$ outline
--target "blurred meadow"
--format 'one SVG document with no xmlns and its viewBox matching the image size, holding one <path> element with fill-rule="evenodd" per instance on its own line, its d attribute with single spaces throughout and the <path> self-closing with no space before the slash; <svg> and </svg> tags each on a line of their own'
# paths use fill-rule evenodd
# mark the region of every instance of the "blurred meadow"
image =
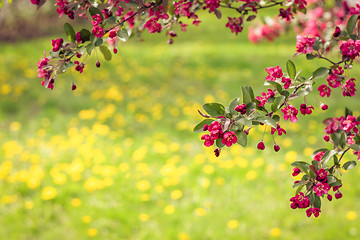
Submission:
<svg viewBox="0 0 360 240">
<path fill-rule="evenodd" d="M 262 135 L 262 128 L 251 133 L 247 149 L 237 145 L 223 150 L 219 158 L 214 157 L 213 148 L 205 148 L 199 134 L 192 133 L 193 127 L 202 119 L 197 112 L 205 102 L 219 102 L 227 104 L 241 95 L 241 86 L 252 85 L 257 94 L 264 90 L 265 67 L 278 65 L 285 69 L 285 63 L 295 51 L 295 36 L 289 35 L 272 43 L 250 44 L 245 33 L 236 36 L 224 27 L 226 20 L 205 14 L 199 27 L 190 26 L 186 33 L 181 32 L 173 45 L 167 45 L 163 34 L 144 35 L 145 42 L 134 38 L 118 47 L 119 53 L 106 63 L 100 55 L 101 69 L 96 68 L 97 53 L 89 58 L 83 75 L 73 71 L 57 77 L 53 91 L 42 87 L 36 73 L 36 63 L 43 55 L 42 50 L 50 51 L 52 36 L 13 43 L 0 42 L 0 239 L 122 239 L 167 239 L 172 240 L 217 239 L 360 239 L 360 186 L 357 181 L 360 174 L 358 167 L 343 174 L 343 199 L 323 202 L 322 213 L 318 219 L 306 217 L 305 210 L 291 210 L 289 200 L 294 194 L 291 162 L 298 160 L 309 161 L 312 151 L 322 146 L 323 127 L 321 122 L 324 118 L 343 115 L 343 105 L 359 111 L 359 97 L 345 99 L 338 90 L 330 99 L 320 99 L 332 106 L 328 111 L 320 111 L 318 101 L 312 95 L 307 101 L 316 107 L 313 117 L 301 117 L 298 124 L 281 123 L 289 134 L 275 139 L 281 148 L 280 152 L 274 153 L 269 130 L 265 135 L 265 152 L 255 149 Z M 303 76 L 309 77 L 321 62 L 308 62 L 303 56 L 293 59 L 298 69 L 304 69 Z M 359 80 L 360 70 L 354 69 L 351 73 Z M 78 85 L 76 91 L 71 91 L 72 80 Z"/>
</svg>

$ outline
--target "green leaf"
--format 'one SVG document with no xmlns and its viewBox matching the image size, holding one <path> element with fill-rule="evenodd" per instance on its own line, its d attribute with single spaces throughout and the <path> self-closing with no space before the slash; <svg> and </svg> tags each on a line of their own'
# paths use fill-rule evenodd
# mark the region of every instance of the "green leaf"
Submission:
<svg viewBox="0 0 360 240">
<path fill-rule="evenodd" d="M 358 144 L 355 144 L 348 146 L 355 151 L 359 151 L 360 150 L 360 146 Z"/>
<path fill-rule="evenodd" d="M 119 30 L 117 33 L 117 34 L 122 40 L 127 41 L 129 39 L 129 35 L 127 30 L 125 29 L 121 29 L 123 30 Z"/>
<path fill-rule="evenodd" d="M 216 141 L 216 146 L 219 148 L 221 148 L 225 146 L 222 142 L 222 139 L 218 138 Z"/>
<path fill-rule="evenodd" d="M 280 116 L 278 115 L 273 115 L 272 118 L 273 118 L 275 122 L 279 122 L 280 120 Z"/>
<path fill-rule="evenodd" d="M 244 118 L 240 118 L 237 122 L 246 126 L 250 128 L 251 126 L 252 128 L 252 121 L 249 119 L 242 117 Z"/>
<path fill-rule="evenodd" d="M 99 9 L 92 6 L 92 7 L 89 8 L 89 13 L 90 11 L 91 16 L 93 16 L 97 14 L 99 14 L 101 17 L 103 21 L 103 16 L 100 10 Z"/>
<path fill-rule="evenodd" d="M 241 131 L 242 132 L 236 132 L 237 142 L 240 145 L 244 147 L 246 147 L 247 143 L 247 136 L 245 132 Z"/>
<path fill-rule="evenodd" d="M 249 114 L 252 110 L 256 108 L 256 103 L 254 102 L 248 102 L 250 103 L 246 104 L 246 114 L 249 115 Z"/>
<path fill-rule="evenodd" d="M 314 203 L 313 203 L 315 208 L 319 208 L 320 210 L 321 206 L 321 201 L 320 197 L 315 194 L 314 195 Z"/>
<path fill-rule="evenodd" d="M 275 87 L 279 94 L 283 93 L 282 92 L 282 86 L 278 83 L 274 81 L 267 81 L 266 80 L 265 85 L 273 85 L 271 86 Z"/>
<path fill-rule="evenodd" d="M 75 32 L 73 28 L 69 23 L 65 23 L 64 26 L 64 30 L 69 40 L 69 41 L 74 42 L 75 42 L 76 38 L 76 36 Z"/>
<path fill-rule="evenodd" d="M 64 65 L 67 67 L 65 68 L 71 68 L 75 66 L 75 65 L 71 60 L 70 62 L 66 62 Z"/>
<path fill-rule="evenodd" d="M 339 146 L 340 144 L 340 140 L 341 134 L 339 133 L 332 133 L 330 136 L 332 141 L 333 141 L 336 146 Z"/>
<path fill-rule="evenodd" d="M 94 45 L 90 43 L 90 45 L 89 43 L 86 47 L 86 50 L 89 55 L 91 55 L 92 50 L 94 49 Z"/>
<path fill-rule="evenodd" d="M 347 29 L 347 32 L 349 35 L 353 33 L 356 26 L 357 21 L 358 17 L 358 15 L 356 14 L 354 15 L 353 15 L 349 18 L 346 29 Z"/>
<path fill-rule="evenodd" d="M 357 165 L 356 161 L 349 161 L 345 163 L 344 164 L 342 168 L 345 170 L 349 170 L 353 168 Z"/>
<path fill-rule="evenodd" d="M 340 138 L 339 141 L 339 146 L 342 148 L 344 148 L 347 142 L 346 136 L 345 132 L 341 132 Z"/>
<path fill-rule="evenodd" d="M 316 56 L 312 54 L 309 53 L 307 54 L 306 55 L 307 60 L 312 60 L 316 58 Z"/>
<path fill-rule="evenodd" d="M 260 122 L 270 126 L 276 129 L 277 127 L 277 123 L 271 118 L 266 116 L 262 116 L 256 119 L 256 120 L 260 121 Z"/>
<path fill-rule="evenodd" d="M 112 55 L 111 52 L 106 46 L 102 45 L 101 44 L 100 49 L 101 53 L 103 54 L 104 58 L 106 61 L 110 61 L 112 59 Z"/>
<path fill-rule="evenodd" d="M 240 98 L 237 98 L 233 100 L 230 104 L 229 109 L 231 114 L 233 115 L 237 115 L 238 113 L 239 112 L 235 111 L 235 107 L 240 104 L 239 103 Z"/>
<path fill-rule="evenodd" d="M 295 193 L 295 195 L 299 194 L 299 193 L 305 185 L 302 185 L 298 187 Z"/>
<path fill-rule="evenodd" d="M 81 29 L 80 32 L 80 36 L 83 41 L 89 41 L 90 39 L 91 34 L 89 30 L 85 29 Z"/>
<path fill-rule="evenodd" d="M 296 68 L 294 63 L 290 60 L 288 60 L 286 65 L 287 67 L 288 74 L 291 79 L 294 79 L 296 75 Z"/>
<path fill-rule="evenodd" d="M 327 176 L 327 182 L 328 184 L 332 184 L 336 182 L 337 181 L 339 180 L 335 177 L 333 176 Z"/>
<path fill-rule="evenodd" d="M 303 172 L 308 173 L 309 167 L 309 163 L 302 161 L 296 161 L 292 163 L 291 164 L 291 165 L 298 168 L 303 171 Z"/>
<path fill-rule="evenodd" d="M 345 117 L 349 116 L 348 115 L 352 116 L 353 114 L 353 112 L 349 109 L 346 107 L 345 110 Z"/>
<path fill-rule="evenodd" d="M 327 150 L 323 156 L 321 160 L 322 165 L 323 164 L 326 164 L 331 158 L 333 156 L 338 153 L 337 152 L 336 150 Z"/>
<path fill-rule="evenodd" d="M 101 38 L 97 38 L 94 44 L 96 46 L 94 47 L 98 47 L 103 43 L 103 39 Z"/>
<path fill-rule="evenodd" d="M 274 112 L 275 112 L 280 108 L 281 104 L 283 104 L 286 98 L 285 96 L 281 95 L 277 97 L 276 97 L 274 102 L 271 106 L 271 110 Z"/>
<path fill-rule="evenodd" d="M 249 86 L 245 86 L 247 87 L 242 87 L 243 97 L 243 101 L 246 105 L 247 104 L 252 101 L 254 100 L 254 94 L 252 88 Z"/>
<path fill-rule="evenodd" d="M 328 72 L 329 74 L 329 69 L 325 67 L 321 67 L 317 69 L 313 72 L 312 76 L 313 74 L 313 79 L 323 78 L 323 77 L 327 76 Z"/>
<path fill-rule="evenodd" d="M 203 129 L 204 125 L 208 124 L 208 125 L 212 123 L 215 120 L 211 119 L 206 119 L 204 120 L 195 126 L 193 130 L 194 133 L 198 133 L 203 132 Z"/>
<path fill-rule="evenodd" d="M 211 116 L 215 117 L 222 116 L 225 114 L 225 107 L 222 105 L 218 103 L 207 103 L 203 105 L 204 110 Z"/>
</svg>

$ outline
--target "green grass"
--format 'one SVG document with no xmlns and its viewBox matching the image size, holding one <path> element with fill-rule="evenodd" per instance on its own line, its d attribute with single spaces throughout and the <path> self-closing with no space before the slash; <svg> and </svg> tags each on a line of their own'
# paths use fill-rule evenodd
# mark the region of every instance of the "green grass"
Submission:
<svg viewBox="0 0 360 240">
<path fill-rule="evenodd" d="M 168 46 L 164 37 L 144 35 L 144 43 L 135 39 L 119 46 L 119 52 L 110 63 L 101 60 L 101 69 L 95 69 L 96 54 L 88 61 L 84 74 L 67 73 L 57 78 L 53 92 L 43 88 L 36 76 L 36 63 L 41 56 L 42 50 L 51 48 L 49 39 L 34 40 L 22 43 L 0 45 L 0 128 L 0 212 L 0 239 L 276 239 L 359 239 L 358 218 L 352 220 L 351 215 L 360 214 L 360 207 L 356 203 L 360 200 L 357 168 L 343 175 L 343 199 L 324 202 L 320 219 L 307 218 L 305 212 L 292 210 L 288 201 L 293 194 L 290 162 L 297 160 L 310 161 L 308 153 L 322 145 L 321 137 L 323 133 L 321 122 L 323 118 L 341 115 L 344 103 L 355 110 L 359 109 L 358 97 L 350 99 L 334 96 L 324 101 L 335 106 L 325 112 L 321 111 L 315 98 L 308 99 L 316 108 L 313 121 L 303 116 L 297 125 L 283 124 L 289 134 L 275 139 L 283 149 L 278 153 L 273 152 L 269 132 L 266 136 L 266 151 L 260 152 L 255 147 L 262 133 L 259 129 L 252 133 L 248 147 L 244 149 L 237 146 L 224 150 L 220 158 L 214 158 L 212 150 L 203 148 L 200 134 L 191 133 L 193 127 L 201 118 L 196 112 L 206 100 L 229 104 L 232 99 L 240 95 L 241 85 L 252 85 L 259 95 L 266 76 L 265 67 L 278 65 L 285 68 L 285 63 L 295 50 L 294 37 L 289 36 L 269 44 L 251 45 L 244 34 L 236 36 L 224 28 L 226 18 L 220 22 L 210 16 L 197 28 L 190 26 L 188 32 L 180 34 L 174 45 Z M 321 64 L 315 61 L 307 62 L 302 56 L 293 60 L 299 69 L 304 69 L 303 76 L 308 76 Z M 48 186 L 56 190 L 56 196 L 47 201 L 44 195 Z M 72 80 L 79 88 L 71 92 Z M 7 163 L 12 165 L 8 172 L 4 169 Z M 353 76 L 359 76 L 360 72 L 354 69 Z"/>
</svg>

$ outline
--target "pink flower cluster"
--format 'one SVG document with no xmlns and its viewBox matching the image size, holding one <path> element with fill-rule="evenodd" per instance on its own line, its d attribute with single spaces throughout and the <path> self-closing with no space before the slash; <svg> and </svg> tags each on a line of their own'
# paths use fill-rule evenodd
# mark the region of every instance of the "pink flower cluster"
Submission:
<svg viewBox="0 0 360 240">
<path fill-rule="evenodd" d="M 248 39 L 253 43 L 257 43 L 265 39 L 271 42 L 277 37 L 279 36 L 284 27 L 278 23 L 276 19 L 272 20 L 274 21 L 272 25 L 266 24 L 261 25 L 255 28 L 251 27 L 249 27 L 248 35 Z"/>
<path fill-rule="evenodd" d="M 316 40 L 316 38 L 312 38 L 300 36 L 297 36 L 297 41 L 296 46 L 298 54 L 299 53 L 307 54 L 312 52 L 313 51 L 313 47 L 312 47 Z"/>
<path fill-rule="evenodd" d="M 233 34 L 235 31 L 236 36 L 239 32 L 242 32 L 243 28 L 242 23 L 243 25 L 243 21 L 242 17 L 237 17 L 239 18 L 233 17 L 235 18 L 228 17 L 228 21 L 226 25 L 225 26 L 230 29 Z"/>
<path fill-rule="evenodd" d="M 284 108 L 280 110 L 284 113 L 284 119 L 287 120 L 290 118 L 290 121 L 294 123 L 295 123 L 299 120 L 297 118 L 298 110 L 292 105 L 288 105 Z"/>
<path fill-rule="evenodd" d="M 277 66 L 275 67 L 269 67 L 265 69 L 268 74 L 270 74 L 266 77 L 266 81 L 274 81 L 278 78 L 280 78 L 284 75 L 283 74 L 281 67 Z"/>
<path fill-rule="evenodd" d="M 302 105 L 301 103 L 299 110 L 300 108 L 300 112 L 304 115 L 309 115 L 313 112 L 311 111 L 314 110 L 314 107 L 310 105 L 311 106 L 307 106 L 304 102 Z"/>
<path fill-rule="evenodd" d="M 254 98 L 260 102 L 258 106 L 260 107 L 264 105 L 270 97 L 274 97 L 275 96 L 275 92 L 274 94 L 273 90 L 270 89 L 269 88 L 267 93 L 263 92 L 261 92 L 261 96 L 258 96 Z"/>
<path fill-rule="evenodd" d="M 150 33 L 154 33 L 156 32 L 160 33 L 162 29 L 162 27 L 160 23 L 157 22 L 161 19 L 165 19 L 165 20 L 169 19 L 169 15 L 160 11 L 162 10 L 162 6 L 160 6 L 159 10 L 155 10 L 154 8 L 149 8 L 148 11 L 149 15 L 151 18 L 145 23 L 144 28 L 148 28 L 148 32 Z"/>
<path fill-rule="evenodd" d="M 298 192 L 300 193 L 294 196 L 296 197 L 293 197 L 289 200 L 292 202 L 290 206 L 293 209 L 301 208 L 305 208 L 309 207 L 311 203 L 310 202 L 309 198 L 306 195 L 305 197 L 303 192 Z"/>
<path fill-rule="evenodd" d="M 55 52 L 59 51 L 62 46 L 63 42 L 63 39 L 61 38 L 53 40 L 52 39 L 52 43 L 51 43 L 53 47 L 52 51 Z"/>
<path fill-rule="evenodd" d="M 235 111 L 242 113 L 240 114 L 245 114 L 246 112 L 246 104 L 242 103 L 241 105 L 237 105 L 235 108 Z"/>
<path fill-rule="evenodd" d="M 209 11 L 210 13 L 216 10 L 220 5 L 220 0 L 205 0 L 205 4 L 206 4 L 205 8 L 209 8 Z"/>
<path fill-rule="evenodd" d="M 191 10 L 192 4 L 192 2 L 188 1 L 180 0 L 179 2 L 175 2 L 174 5 L 175 10 L 174 11 L 176 15 L 179 15 L 187 17 L 189 19 L 193 19 L 193 25 L 198 26 L 198 25 L 201 21 L 199 20 L 197 15 L 195 14 L 194 10 Z M 186 30 L 184 25 L 180 27 L 182 27 L 182 31 Z M 185 25 L 187 26 L 186 23 Z"/>
<path fill-rule="evenodd" d="M 204 140 L 204 144 L 207 148 L 208 147 L 212 146 L 217 139 L 221 139 L 222 143 L 228 147 L 229 147 L 236 143 L 237 142 L 237 138 L 235 134 L 235 132 L 231 131 L 223 132 L 221 123 L 217 121 L 213 121 L 210 125 L 204 125 L 203 130 L 205 131 L 209 131 L 209 134 L 206 134 L 201 137 L 201 140 Z M 220 155 L 220 150 L 218 149 L 214 151 L 216 156 Z"/>
<path fill-rule="evenodd" d="M 333 88 L 337 88 L 341 86 L 343 93 L 342 91 L 343 96 L 347 96 L 351 97 L 355 95 L 356 90 L 355 85 L 355 80 L 354 78 L 348 79 L 344 82 L 345 78 L 345 76 L 343 76 L 344 70 L 340 66 L 330 71 L 332 72 L 327 76 L 327 79 L 328 85 Z M 322 97 L 327 96 L 328 98 L 331 94 L 331 89 L 325 84 L 323 84 L 318 87 L 319 95 Z"/>
<path fill-rule="evenodd" d="M 360 48 L 360 40 L 353 41 L 355 40 L 352 39 L 347 40 L 349 41 L 343 42 L 340 46 L 340 50 L 343 57 L 343 59 L 350 58 L 350 59 L 354 59 L 358 57 L 359 56 Z"/>
</svg>

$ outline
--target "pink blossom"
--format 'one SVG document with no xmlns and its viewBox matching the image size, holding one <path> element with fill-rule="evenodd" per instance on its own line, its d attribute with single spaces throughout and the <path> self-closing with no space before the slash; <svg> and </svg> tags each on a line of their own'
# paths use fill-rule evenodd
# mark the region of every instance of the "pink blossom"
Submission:
<svg viewBox="0 0 360 240">
<path fill-rule="evenodd" d="M 94 20 L 91 20 L 91 23 L 94 27 L 99 25 L 101 23 L 102 19 L 101 15 L 99 14 L 95 14 L 97 15 L 93 15 L 92 18 Z"/>
<path fill-rule="evenodd" d="M 314 42 L 315 44 L 316 38 L 303 37 L 299 35 L 298 37 L 297 35 L 297 41 L 296 46 L 298 54 L 299 53 L 307 54 L 312 52 L 313 50 L 312 44 L 313 46 Z"/>
<path fill-rule="evenodd" d="M 286 19 L 286 21 L 290 21 L 293 16 L 291 11 L 291 7 L 287 8 L 286 10 L 282 8 L 280 8 L 279 12 L 280 10 L 280 12 L 279 16 L 283 18 L 284 19 Z"/>
<path fill-rule="evenodd" d="M 313 189 L 317 196 L 321 197 L 323 193 L 324 194 L 326 195 L 330 189 L 330 187 L 328 183 L 326 183 L 318 182 L 314 187 Z"/>
<path fill-rule="evenodd" d="M 121 6 L 118 6 L 118 8 L 115 12 L 115 15 L 119 17 L 123 14 L 124 10 Z"/>
<path fill-rule="evenodd" d="M 300 108 L 300 112 L 304 115 L 308 115 L 307 114 L 309 115 L 313 112 L 311 111 L 315 108 L 312 106 L 305 106 L 307 105 L 303 103 L 302 105 L 301 103 L 299 110 Z"/>
<path fill-rule="evenodd" d="M 323 169 L 319 169 L 316 173 L 316 180 L 320 182 L 326 183 L 327 179 L 327 171 L 324 170 L 326 169 L 321 168 Z"/>
<path fill-rule="evenodd" d="M 290 87 L 291 83 L 291 78 L 282 77 L 282 78 L 281 82 L 284 83 L 284 88 L 287 89 Z"/>
<path fill-rule="evenodd" d="M 355 95 L 356 90 L 355 85 L 355 79 L 353 78 L 349 79 L 348 79 L 342 87 L 343 92 L 343 96 L 347 96 L 351 97 Z"/>
<path fill-rule="evenodd" d="M 240 114 L 245 114 L 246 112 L 246 106 L 243 102 L 241 105 L 237 105 L 235 108 L 235 111 L 242 113 Z"/>
<path fill-rule="evenodd" d="M 82 73 L 84 68 L 84 64 L 83 63 L 79 63 L 79 61 L 74 61 L 75 65 L 76 63 L 75 70 L 78 71 L 80 73 Z"/>
<path fill-rule="evenodd" d="M 318 217 L 320 212 L 322 211 L 318 208 L 310 207 L 312 208 L 307 209 L 306 212 L 307 216 L 310 217 L 311 217 L 312 213 L 316 218 Z"/>
<path fill-rule="evenodd" d="M 131 29 L 134 27 L 135 21 L 134 16 L 135 12 L 132 10 L 131 10 L 127 12 L 122 19 L 122 21 L 125 21 L 126 20 L 129 25 L 130 30 Z"/>
<path fill-rule="evenodd" d="M 341 33 L 341 31 L 339 27 L 337 25 L 333 34 L 334 37 L 339 37 Z"/>
<path fill-rule="evenodd" d="M 307 4 L 306 0 L 294 0 L 294 5 L 296 5 L 301 9 L 303 9 Z"/>
<path fill-rule="evenodd" d="M 295 167 L 294 169 L 293 167 L 293 171 L 292 176 L 297 176 L 301 171 L 299 168 Z"/>
<path fill-rule="evenodd" d="M 148 28 L 148 32 L 150 33 L 154 33 L 156 32 L 160 33 L 162 28 L 161 24 L 158 23 L 156 18 L 153 17 L 148 20 L 144 26 L 144 28 Z"/>
<path fill-rule="evenodd" d="M 243 22 L 242 18 L 241 17 L 235 18 L 237 17 L 232 18 L 228 17 L 228 21 L 226 25 L 226 27 L 228 27 L 231 31 L 233 34 L 235 31 L 236 36 L 239 32 L 242 32 L 243 28 L 242 26 Z"/>
<path fill-rule="evenodd" d="M 340 45 L 340 49 L 343 56 L 343 59 L 347 57 L 351 58 L 349 59 L 354 59 L 359 56 L 360 48 L 360 40 L 353 41 L 355 40 L 352 39 L 347 40 L 349 41 L 344 42 Z"/>
<path fill-rule="evenodd" d="M 188 25 L 184 23 L 180 23 L 180 25 L 181 31 L 186 32 L 186 28 Z"/>
<path fill-rule="evenodd" d="M 52 44 L 53 48 L 52 51 L 55 52 L 59 51 L 59 50 L 61 47 L 63 43 L 63 39 L 61 38 L 53 40 L 52 39 Z"/>
<path fill-rule="evenodd" d="M 316 153 L 313 159 L 320 162 L 322 158 L 325 153 L 325 151 L 321 151 L 321 152 Z"/>
<path fill-rule="evenodd" d="M 227 132 L 225 132 L 222 139 L 222 143 L 228 147 L 232 146 L 231 145 L 236 143 L 237 142 L 237 138 L 235 134 L 235 132 L 231 131 Z"/>
<path fill-rule="evenodd" d="M 220 0 L 205 0 L 206 8 L 209 8 L 209 11 L 210 13 L 216 10 L 220 5 Z"/>
<path fill-rule="evenodd" d="M 274 151 L 277 152 L 281 149 L 280 148 L 279 145 L 275 144 L 274 144 L 273 148 L 274 146 Z"/>
<path fill-rule="evenodd" d="M 216 140 L 216 139 L 224 137 L 223 136 L 223 132 L 222 127 L 220 123 L 216 121 L 213 121 L 209 127 L 208 125 L 208 131 L 210 132 L 210 136 L 212 140 Z"/>
<path fill-rule="evenodd" d="M 264 150 L 265 148 L 264 142 L 262 141 L 258 143 L 257 148 L 260 150 Z"/>
<path fill-rule="evenodd" d="M 273 135 L 276 131 L 280 137 L 282 135 L 282 133 L 286 134 L 286 131 L 282 128 L 281 128 L 279 124 L 277 124 L 277 128 L 275 129 L 276 128 L 271 128 L 271 135 Z"/>
<path fill-rule="evenodd" d="M 343 195 L 342 194 L 340 191 L 337 191 L 335 194 L 335 198 L 338 199 L 342 198 Z"/>
<path fill-rule="evenodd" d="M 331 93 L 331 90 L 327 85 L 323 84 L 319 86 L 317 90 L 321 93 L 318 94 L 322 97 L 326 96 L 329 97 Z"/>
<path fill-rule="evenodd" d="M 282 69 L 278 66 L 274 67 L 276 68 L 273 67 L 269 67 L 265 69 L 266 71 L 269 75 L 266 77 L 266 81 L 275 81 L 277 77 L 278 78 L 281 78 L 283 75 Z"/>
<path fill-rule="evenodd" d="M 322 110 L 327 110 L 328 109 L 328 105 L 323 103 L 321 103 L 320 106 Z"/>
<path fill-rule="evenodd" d="M 202 136 L 201 139 L 202 140 L 206 141 L 204 143 L 204 145 L 207 147 L 209 147 L 213 145 L 214 144 L 214 140 L 209 136 L 211 135 L 206 134 Z"/>
<path fill-rule="evenodd" d="M 93 33 L 95 37 L 100 38 L 104 35 L 104 33 L 103 28 L 102 28 L 98 26 L 94 26 L 92 30 L 92 34 Z"/>
<path fill-rule="evenodd" d="M 284 113 L 284 119 L 287 120 L 290 118 L 290 121 L 294 123 L 296 123 L 298 119 L 297 119 L 296 115 L 298 114 L 298 110 L 292 105 L 289 105 L 287 106 L 283 109 L 280 110 Z"/>
<path fill-rule="evenodd" d="M 290 207 L 293 209 L 300 208 L 308 208 L 306 207 L 310 206 L 310 201 L 308 197 L 306 195 L 305 197 L 303 192 L 299 192 L 296 196 L 291 198 L 290 201 L 292 202 Z"/>
</svg>

